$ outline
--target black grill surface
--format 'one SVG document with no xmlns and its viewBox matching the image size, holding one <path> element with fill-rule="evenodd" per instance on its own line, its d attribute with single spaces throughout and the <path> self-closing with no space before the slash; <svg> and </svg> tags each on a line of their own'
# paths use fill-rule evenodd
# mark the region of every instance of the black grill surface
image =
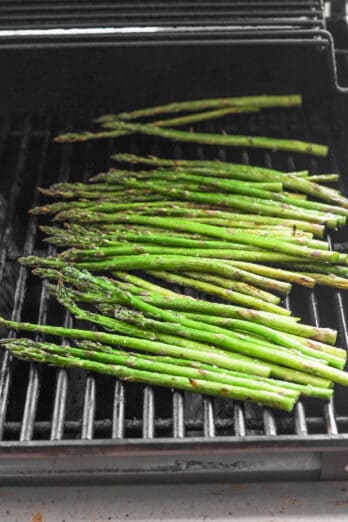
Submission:
<svg viewBox="0 0 348 522">
<path fill-rule="evenodd" d="M 228 436 L 231 443 L 237 439 L 263 435 L 290 435 L 299 441 L 310 440 L 311 436 L 321 434 L 328 440 L 348 433 L 348 406 L 344 390 L 337 385 L 334 402 L 327 403 L 311 399 L 301 401 L 291 415 L 249 404 L 203 397 L 187 393 L 121 382 L 107 376 L 93 375 L 77 370 L 58 370 L 52 367 L 42 367 L 14 360 L 6 353 L 2 353 L 0 376 L 0 440 L 5 441 L 66 441 L 100 439 L 113 440 L 167 438 L 171 440 Z M 330 133 L 330 123 L 314 113 L 307 115 L 299 109 L 285 110 L 275 109 L 256 115 L 237 115 L 223 121 L 226 132 L 247 132 L 267 135 L 300 137 L 330 143 L 329 159 L 318 159 L 281 153 L 174 144 L 163 140 L 137 136 L 107 142 L 67 145 L 53 144 L 52 137 L 60 131 L 75 127 L 72 122 L 43 115 L 1 120 L 0 137 L 0 181 L 1 205 L 4 210 L 0 226 L 0 272 L 2 293 L 6 295 L 0 300 L 1 312 L 15 319 L 54 324 L 73 324 L 72 320 L 47 292 L 45 286 L 25 268 L 18 265 L 15 260 L 19 254 L 41 253 L 53 254 L 43 243 L 37 217 L 28 217 L 27 209 L 44 200 L 34 188 L 39 185 L 48 186 L 51 182 L 81 180 L 110 166 L 109 155 L 116 150 L 176 157 L 214 158 L 292 170 L 310 168 L 312 172 L 334 172 L 338 170 L 333 139 Z M 295 288 L 286 304 L 306 322 L 339 329 L 339 346 L 347 348 L 346 296 L 334 290 L 317 288 L 312 291 Z M 219 129 L 211 123 L 197 126 L 198 130 L 211 131 Z M 343 230 L 333 240 L 338 242 L 345 237 Z"/>
<path fill-rule="evenodd" d="M 142 1 L 114 2 L 110 1 L 96 2 L 81 0 L 75 0 L 68 2 L 55 0 L 51 2 L 43 1 L 23 0 L 5 1 L 1 0 L 0 5 L 0 29 L 27 29 L 74 28 L 113 27 L 117 28 L 128 27 L 163 27 L 167 26 L 176 27 L 193 25 L 198 26 L 268 26 L 304 28 L 315 28 L 324 26 L 322 4 L 321 0 L 242 0 L 232 1 L 220 0 L 214 1 L 204 0 L 200 3 L 196 0 L 166 1 Z"/>
</svg>

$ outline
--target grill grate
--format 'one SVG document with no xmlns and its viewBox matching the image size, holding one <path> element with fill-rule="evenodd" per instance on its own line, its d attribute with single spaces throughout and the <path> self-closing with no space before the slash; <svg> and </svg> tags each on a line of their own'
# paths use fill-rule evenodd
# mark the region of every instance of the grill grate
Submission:
<svg viewBox="0 0 348 522">
<path fill-rule="evenodd" d="M 301 440 L 314 434 L 325 434 L 329 437 L 348 433 L 348 413 L 344 392 L 338 385 L 334 403 L 325 404 L 320 401 L 306 399 L 299 403 L 291 415 L 253 405 L 204 397 L 192 394 L 121 382 L 106 376 L 88 374 L 82 371 L 48 368 L 13 360 L 6 352 L 2 356 L 0 376 L 0 439 L 6 441 L 122 439 L 130 438 L 153 439 L 166 436 L 172 440 L 193 437 L 217 438 L 221 436 L 229 436 L 232 442 L 235 437 L 293 435 Z M 47 185 L 58 180 L 76 180 L 86 178 L 92 173 L 107 167 L 109 154 L 114 148 L 114 142 L 67 145 L 63 147 L 52 143 L 51 138 L 63 126 L 43 118 L 27 117 L 22 128 L 15 123 L 5 122 L 1 131 L 1 148 L 0 164 L 3 174 L 0 184 L 1 191 L 7 202 L 7 211 L 1 237 L 1 260 L 0 273 L 3 277 L 9 267 L 16 271 L 17 280 L 13 293 L 12 317 L 18 319 L 70 325 L 74 322 L 49 296 L 45 287 L 23 267 L 19 267 L 15 262 L 9 245 L 15 240 L 18 251 L 28 253 L 44 249 L 36 217 L 27 218 L 26 209 L 37 203 L 40 196 L 34 189 L 37 185 Z M 286 154 L 238 149 L 232 150 L 167 143 L 158 139 L 134 136 L 118 141 L 118 149 L 141 153 L 151 152 L 163 156 L 207 158 L 219 157 L 227 160 L 287 169 L 311 168 L 313 172 L 337 171 L 334 154 L 320 161 Z M 276 109 L 259 115 L 239 115 L 226 120 L 226 132 L 233 132 L 238 128 L 243 132 L 310 137 L 317 140 L 331 142 L 330 136 L 324 136 L 329 126 L 315 117 L 307 117 L 300 110 L 284 111 Z M 312 291 L 296 288 L 285 304 L 306 321 L 314 324 L 329 325 L 339 330 L 339 342 L 344 348 L 348 346 L 347 326 L 345 316 L 346 296 L 331 289 L 316 289 Z M 212 131 L 214 125 L 206 123 L 199 126 L 201 130 Z"/>
<path fill-rule="evenodd" d="M 0 29 L 30 29 L 111 27 L 188 26 L 192 25 L 201 26 L 227 25 L 232 26 L 267 26 L 307 28 L 322 28 L 324 24 L 322 5 L 321 0 L 284 0 L 280 2 L 273 0 L 256 0 L 232 1 L 220 0 L 213 2 L 208 0 L 201 2 L 193 0 L 175 2 L 148 1 L 123 2 L 119 3 L 108 1 L 98 3 L 75 0 L 71 2 L 58 1 L 48 2 L 27 0 L 27 1 L 0 1 Z"/>
</svg>

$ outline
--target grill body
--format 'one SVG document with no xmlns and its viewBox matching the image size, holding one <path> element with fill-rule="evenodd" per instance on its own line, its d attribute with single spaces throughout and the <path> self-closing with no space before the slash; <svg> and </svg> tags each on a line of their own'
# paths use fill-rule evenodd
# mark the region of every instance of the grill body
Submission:
<svg viewBox="0 0 348 522">
<path fill-rule="evenodd" d="M 3 297 L 0 302 L 3 313 L 22 320 L 71 324 L 71 320 L 49 296 L 39 280 L 14 262 L 18 255 L 40 252 L 45 248 L 36 217 L 28 218 L 27 209 L 40 200 L 34 187 L 56 181 L 81 180 L 109 166 L 109 156 L 114 150 L 193 158 L 215 158 L 291 170 L 309 168 L 314 172 L 340 171 L 343 185 L 347 177 L 346 123 L 348 104 L 345 92 L 337 86 L 330 34 L 320 30 L 265 33 L 261 30 L 237 33 L 232 36 L 192 32 L 164 37 L 158 34 L 145 37 L 96 34 L 89 38 L 16 35 L 0 41 L 0 68 L 3 80 L 0 86 L 1 125 L 0 130 L 0 183 L 4 212 L 0 216 L 0 272 Z M 32 365 L 13 360 L 4 352 L 0 372 L 0 482 L 17 482 L 121 480 L 202 480 L 219 479 L 250 480 L 346 478 L 348 458 L 348 411 L 346 391 L 337 386 L 334 403 L 306 400 L 298 404 L 293 414 L 284 414 L 256 406 L 119 382 L 107 377 Z M 225 131 L 314 139 L 330 144 L 330 157 L 323 160 L 280 153 L 174 144 L 163 140 L 134 136 L 108 142 L 59 146 L 52 143 L 52 137 L 62 130 L 87 126 L 91 118 L 102 112 L 123 110 L 175 100 L 262 93 L 301 93 L 304 98 L 304 110 L 271 110 L 258 115 L 238 115 L 225 120 Z M 339 345 L 347 348 L 346 296 L 330 289 L 294 290 L 287 304 L 306 321 L 339 329 Z M 218 130 L 213 121 L 194 128 L 207 131 Z M 346 239 L 344 230 L 331 239 L 338 244 Z"/>
</svg>

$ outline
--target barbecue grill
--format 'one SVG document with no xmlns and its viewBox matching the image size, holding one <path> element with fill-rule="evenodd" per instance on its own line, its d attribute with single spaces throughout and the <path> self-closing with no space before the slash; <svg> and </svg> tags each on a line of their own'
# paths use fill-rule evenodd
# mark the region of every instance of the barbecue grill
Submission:
<svg viewBox="0 0 348 522">
<path fill-rule="evenodd" d="M 44 200 L 35 189 L 59 181 L 80 181 L 110 166 L 110 153 L 119 151 L 179 158 L 222 159 L 288 170 L 309 168 L 314 173 L 339 171 L 343 185 L 347 177 L 347 144 L 348 93 L 337 81 L 334 47 L 331 34 L 326 30 L 322 2 L 318 0 L 190 2 L 147 2 L 90 4 L 86 2 L 52 2 L 41 8 L 32 2 L 0 2 L 0 108 L 1 112 L 0 129 L 0 271 L 1 285 L 0 312 L 17 320 L 70 325 L 73 321 L 48 294 L 44 283 L 15 261 L 19 255 L 53 253 L 43 243 L 36 216 L 29 217 L 26 210 Z M 118 381 L 110 377 L 23 363 L 2 352 L 0 374 L 0 482 L 48 481 L 146 480 L 271 479 L 336 479 L 348 477 L 348 410 L 347 393 L 337 385 L 334 401 L 327 403 L 306 399 L 298 403 L 293 413 L 287 414 L 258 406 Z M 226 119 L 225 132 L 302 138 L 329 144 L 330 156 L 323 160 L 291 154 L 169 143 L 158 138 L 131 136 L 109 141 L 62 145 L 52 143 L 53 136 L 70 129 L 87 127 L 92 118 L 104 112 L 115 112 L 177 100 L 265 93 L 302 93 L 303 109 L 274 109 L 258 114 L 239 114 Z M 338 345 L 348 349 L 347 296 L 330 288 L 309 290 L 295 288 L 285 304 L 309 323 L 339 329 Z M 213 121 L 194 126 L 201 131 L 218 131 Z M 339 246 L 345 239 L 345 229 L 330 238 Z"/>
</svg>

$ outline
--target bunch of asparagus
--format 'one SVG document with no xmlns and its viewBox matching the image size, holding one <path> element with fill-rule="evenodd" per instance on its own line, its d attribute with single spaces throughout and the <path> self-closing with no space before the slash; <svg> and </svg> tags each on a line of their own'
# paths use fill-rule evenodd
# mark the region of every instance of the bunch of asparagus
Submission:
<svg viewBox="0 0 348 522">
<path fill-rule="evenodd" d="M 275 107 L 295 107 L 301 105 L 301 99 L 300 95 L 264 96 L 253 96 L 198 100 L 172 103 L 123 113 L 103 115 L 95 121 L 102 126 L 94 132 L 88 131 L 77 133 L 68 133 L 57 136 L 55 141 L 62 143 L 94 140 L 98 139 L 115 138 L 134 133 L 156 136 L 173 140 L 192 143 L 200 143 L 224 146 L 262 148 L 274 150 L 283 150 L 323 156 L 327 154 L 327 147 L 323 145 L 288 139 L 280 139 L 260 136 L 217 134 L 196 132 L 174 129 L 176 127 L 224 117 L 232 114 L 257 112 L 264 108 Z M 141 118 L 152 118 L 164 114 L 183 113 L 189 113 L 182 116 L 160 120 L 154 120 L 149 123 L 132 122 Z"/>
<path fill-rule="evenodd" d="M 74 347 L 25 339 L 4 339 L 1 343 L 19 358 L 63 366 L 79 367 L 131 380 L 231 398 L 249 400 L 290 411 L 300 394 L 326 399 L 332 396 L 332 382 L 348 385 L 348 374 L 343 373 L 347 352 L 335 347 L 336 331 L 304 325 L 281 305 L 281 298 L 289 293 L 293 282 L 311 288 L 317 283 L 347 289 L 347 254 L 331 251 L 324 237 L 325 227 L 335 229 L 345 224 L 348 213 L 348 200 L 338 190 L 325 185 L 338 180 L 337 174 L 310 175 L 307 171 L 288 173 L 258 167 L 213 161 L 179 160 L 118 154 L 113 157 L 116 161 L 135 165 L 136 170 L 111 169 L 92 178 L 89 183 L 58 183 L 40 192 L 59 201 L 31 209 L 32 214 L 53 216 L 53 226 L 40 227 L 47 235 L 45 241 L 64 249 L 52 257 L 29 256 L 19 261 L 32 268 L 36 275 L 51 280 L 48 289 L 73 316 L 97 325 L 101 330 L 67 328 L 10 321 L 0 318 L 0 324 L 9 328 L 63 337 L 76 343 Z M 327 147 L 289 140 L 199 134 L 163 129 L 243 111 L 256 111 L 263 107 L 299 105 L 300 97 L 267 97 L 263 96 L 180 103 L 103 117 L 98 122 L 109 129 L 96 133 L 62 135 L 56 141 L 71 141 L 118 136 L 132 131 L 188 141 L 234 145 L 260 146 L 316 154 L 326 154 Z M 192 297 L 166 288 L 168 283 L 221 299 L 222 304 Z M 190 115 L 148 123 L 128 124 L 133 119 L 184 111 Z M 99 277 L 92 272 L 108 274 Z M 133 272 L 144 271 L 141 277 Z"/>
<path fill-rule="evenodd" d="M 264 291 L 269 290 L 285 295 L 290 291 L 290 282 L 312 287 L 316 282 L 343 289 L 347 287 L 347 254 L 331 251 L 328 242 L 323 239 L 325 227 L 335 229 L 345 224 L 348 213 L 348 199 L 322 182 L 337 180 L 337 174 L 310 176 L 305 172 L 289 174 L 264 168 L 219 162 L 160 159 L 155 157 L 145 158 L 128 154 L 116 154 L 113 159 L 123 162 L 156 166 L 156 170 L 135 171 L 114 169 L 93 177 L 90 183 L 61 183 L 42 190 L 45 194 L 63 200 L 31 210 L 35 214 L 52 214 L 54 223 L 65 223 L 65 227 L 43 227 L 48 236 L 47 241 L 57 246 L 71 247 L 52 259 L 25 258 L 24 262 L 29 265 L 61 268 L 68 262 L 79 268 L 100 271 L 131 270 L 151 270 L 161 278 L 213 294 L 238 304 L 280 313 L 278 304 L 281 298 Z M 185 273 L 168 275 L 168 271 Z"/>
</svg>

